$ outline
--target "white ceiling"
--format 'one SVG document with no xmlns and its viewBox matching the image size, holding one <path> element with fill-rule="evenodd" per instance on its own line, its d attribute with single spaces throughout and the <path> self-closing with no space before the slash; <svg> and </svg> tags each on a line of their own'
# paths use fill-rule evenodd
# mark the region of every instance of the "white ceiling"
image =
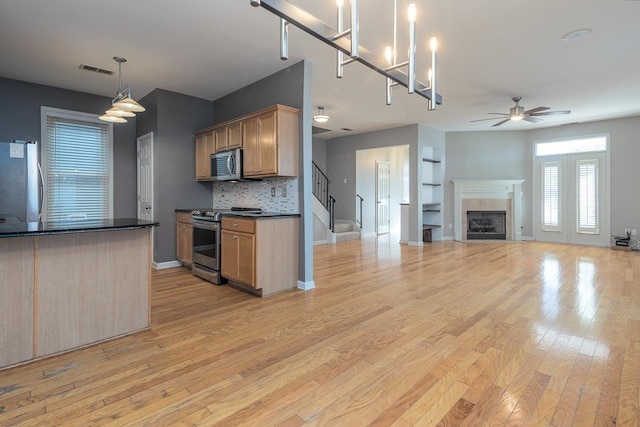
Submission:
<svg viewBox="0 0 640 427">
<path fill-rule="evenodd" d="M 445 103 L 434 112 L 427 111 L 426 99 L 395 88 L 392 107 L 384 105 L 385 78 L 357 63 L 346 66 L 344 79 L 335 79 L 335 51 L 298 29 L 289 31 L 289 62 L 279 60 L 279 19 L 264 9 L 251 7 L 249 0 L 58 0 L 1 0 L 0 11 L 0 76 L 113 97 L 118 87 L 117 75 L 110 77 L 79 70 L 80 63 L 118 70 L 113 55 L 129 59 L 123 68 L 123 83 L 131 83 L 134 95 L 138 100 L 156 87 L 213 100 L 306 58 L 313 63 L 313 106 L 323 105 L 332 119 L 322 127 L 333 130 L 319 136 L 333 137 L 345 134 L 338 129 L 348 127 L 360 132 L 420 122 L 445 131 L 519 130 L 604 119 L 640 115 L 640 57 L 637 44 L 640 40 L 640 2 L 624 0 L 414 0 L 418 11 L 418 69 L 422 82 L 429 64 L 428 39 L 433 36 L 439 37 L 439 89 Z M 392 0 L 364 0 L 360 2 L 361 45 L 383 56 L 384 46 L 392 41 Z M 488 118 L 487 112 L 508 112 L 515 95 L 522 96 L 525 109 L 543 106 L 556 110 L 572 109 L 572 115 L 546 117 L 542 123 L 510 122 L 498 128 L 491 128 L 491 120 L 472 124 L 470 120 Z M 292 0 L 335 27 L 335 0 Z M 399 51 L 406 49 L 406 10 L 409 0 L 398 0 L 400 34 Z M 580 28 L 593 29 L 589 37 L 568 42 L 561 39 L 564 34 Z"/>
</svg>

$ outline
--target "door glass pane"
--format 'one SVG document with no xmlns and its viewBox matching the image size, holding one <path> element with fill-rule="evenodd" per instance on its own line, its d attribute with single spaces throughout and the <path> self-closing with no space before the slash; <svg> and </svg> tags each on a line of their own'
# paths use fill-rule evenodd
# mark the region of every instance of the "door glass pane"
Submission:
<svg viewBox="0 0 640 427">
<path fill-rule="evenodd" d="M 607 150 L 607 136 L 600 136 L 598 137 L 585 138 L 560 141 L 546 142 L 536 143 L 536 156 L 545 156 L 563 154 L 582 153 L 586 152 L 603 151 Z"/>
<path fill-rule="evenodd" d="M 560 229 L 559 176 L 559 162 L 548 162 L 543 164 L 543 181 L 542 185 L 543 193 L 543 214 L 542 229 L 548 231 L 559 231 Z"/>
<path fill-rule="evenodd" d="M 598 159 L 580 160 L 577 162 L 578 206 L 577 212 L 578 216 L 577 221 L 578 225 L 577 230 L 578 233 L 598 233 Z"/>
</svg>

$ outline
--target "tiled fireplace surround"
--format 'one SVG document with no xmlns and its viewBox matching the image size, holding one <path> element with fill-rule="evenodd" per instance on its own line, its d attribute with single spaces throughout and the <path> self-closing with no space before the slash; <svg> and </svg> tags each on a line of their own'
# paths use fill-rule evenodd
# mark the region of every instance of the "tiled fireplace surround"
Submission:
<svg viewBox="0 0 640 427">
<path fill-rule="evenodd" d="M 506 240 L 520 241 L 522 237 L 521 227 L 522 209 L 522 184 L 525 180 L 520 179 L 516 180 L 453 180 L 454 188 L 454 240 L 467 240 L 467 211 L 506 211 Z"/>
</svg>

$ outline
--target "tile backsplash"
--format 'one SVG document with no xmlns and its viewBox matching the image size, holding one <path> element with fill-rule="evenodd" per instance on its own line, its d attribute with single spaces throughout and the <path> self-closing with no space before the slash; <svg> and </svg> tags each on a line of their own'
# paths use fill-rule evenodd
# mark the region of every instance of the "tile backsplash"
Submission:
<svg viewBox="0 0 640 427">
<path fill-rule="evenodd" d="M 220 209 L 229 208 L 233 206 L 244 207 L 256 207 L 268 212 L 299 213 L 298 196 L 298 178 L 266 178 L 261 181 L 221 182 L 213 182 L 213 209 Z M 272 188 L 275 188 L 275 196 L 272 196 Z M 286 191 L 286 195 L 283 197 L 283 187 Z"/>
</svg>

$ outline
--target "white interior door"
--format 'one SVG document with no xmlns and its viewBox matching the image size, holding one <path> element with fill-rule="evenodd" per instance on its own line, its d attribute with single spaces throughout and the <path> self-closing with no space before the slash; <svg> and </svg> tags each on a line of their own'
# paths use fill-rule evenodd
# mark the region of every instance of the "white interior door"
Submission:
<svg viewBox="0 0 640 427">
<path fill-rule="evenodd" d="M 154 217 L 153 210 L 153 133 L 149 133 L 142 136 L 137 139 L 137 194 L 138 218 L 145 220 L 152 221 Z"/>
<path fill-rule="evenodd" d="M 537 157 L 534 162 L 534 195 L 535 203 L 534 222 L 536 229 L 536 240 L 542 241 L 602 246 L 610 244 L 608 168 L 607 152 L 590 152 L 584 153 Z"/>
<path fill-rule="evenodd" d="M 388 162 L 376 161 L 376 192 L 377 198 L 376 221 L 376 230 L 377 234 L 384 234 L 389 232 L 390 224 L 390 163 Z"/>
</svg>

